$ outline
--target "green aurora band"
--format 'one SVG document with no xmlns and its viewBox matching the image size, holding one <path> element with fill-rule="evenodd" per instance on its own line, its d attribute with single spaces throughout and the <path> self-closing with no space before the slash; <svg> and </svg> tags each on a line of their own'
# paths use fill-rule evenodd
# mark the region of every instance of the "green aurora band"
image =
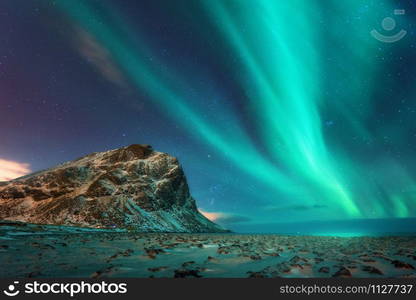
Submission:
<svg viewBox="0 0 416 300">
<path fill-rule="evenodd" d="M 372 108 L 370 93 L 366 93 L 363 84 L 371 87 L 373 78 L 379 68 L 378 61 L 367 59 L 380 47 L 376 40 L 369 38 L 369 29 L 379 22 L 379 15 L 370 13 L 364 18 L 353 23 L 353 28 L 345 28 L 339 17 L 347 12 L 357 12 L 366 4 L 365 0 L 329 1 L 324 7 L 320 7 L 322 1 L 295 0 L 291 1 L 262 0 L 254 1 L 194 1 L 192 7 L 197 7 L 201 25 L 195 24 L 203 38 L 213 32 L 224 41 L 224 48 L 235 56 L 237 68 L 231 76 L 238 78 L 238 85 L 244 93 L 256 131 L 266 150 L 261 151 L 247 133 L 241 121 L 225 104 L 222 111 L 227 117 L 227 127 L 204 115 L 203 107 L 196 105 L 187 90 L 193 80 L 179 70 L 167 67 L 163 57 L 147 58 L 153 53 L 151 44 L 146 42 L 146 34 L 139 35 L 131 30 L 128 22 L 115 7 L 99 10 L 91 8 L 87 1 L 68 1 L 62 0 L 57 2 L 59 7 L 77 26 L 91 35 L 110 53 L 113 60 L 139 91 L 145 91 L 153 102 L 170 117 L 229 160 L 244 172 L 276 190 L 276 195 L 283 195 L 294 204 L 317 205 L 322 204 L 330 206 L 331 210 L 319 217 L 330 218 L 334 216 L 346 218 L 392 217 L 409 217 L 412 199 L 399 192 L 401 188 L 415 187 L 414 181 L 405 169 L 395 162 L 391 162 L 391 166 L 400 177 L 402 181 L 393 186 L 382 186 L 390 205 L 382 205 L 377 196 L 381 183 L 366 181 L 366 170 L 345 151 L 330 144 L 324 132 L 323 112 L 329 107 L 342 115 L 353 133 L 367 140 L 375 139 L 374 135 L 363 125 L 363 121 L 370 116 Z M 329 101 L 324 93 L 328 88 L 343 89 L 336 101 Z M 325 61 L 327 53 L 332 53 L 336 60 L 343 63 L 337 70 L 336 64 L 328 66 Z M 319 24 L 319 19 L 324 17 L 334 26 L 323 29 Z M 386 10 L 394 10 L 394 1 L 386 1 Z M 360 114 L 350 113 L 356 106 L 360 106 Z M 327 78 L 327 73 L 334 74 L 334 78 Z M 337 80 L 345 84 L 337 86 Z"/>
</svg>

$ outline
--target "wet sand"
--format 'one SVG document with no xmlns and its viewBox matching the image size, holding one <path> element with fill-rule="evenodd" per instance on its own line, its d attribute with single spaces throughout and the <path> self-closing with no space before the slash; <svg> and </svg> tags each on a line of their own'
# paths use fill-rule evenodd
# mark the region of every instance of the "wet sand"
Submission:
<svg viewBox="0 0 416 300">
<path fill-rule="evenodd" d="M 0 277 L 89 277 L 93 278 L 114 277 L 163 277 L 188 278 L 301 277 L 416 277 L 416 236 L 388 237 L 339 237 L 215 234 L 138 233 L 89 231 L 80 232 L 71 229 L 49 228 L 38 226 L 28 227 L 0 226 L 0 259 L 2 266 L 0 270 Z"/>
</svg>

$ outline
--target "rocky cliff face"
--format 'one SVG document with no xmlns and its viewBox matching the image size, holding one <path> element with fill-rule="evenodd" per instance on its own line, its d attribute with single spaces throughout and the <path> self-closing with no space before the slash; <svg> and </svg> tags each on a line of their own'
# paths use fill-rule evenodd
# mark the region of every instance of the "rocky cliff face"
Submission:
<svg viewBox="0 0 416 300">
<path fill-rule="evenodd" d="M 149 145 L 132 145 L 123 148 L 105 152 L 94 153 L 73 161 L 65 163 L 56 167 L 7 182 L 0 182 L 0 219 L 43 224 L 72 225 L 99 228 L 122 228 L 150 232 L 218 232 L 223 231 L 220 227 L 207 219 L 198 212 L 194 199 L 190 195 L 185 176 L 176 158 L 164 153 L 154 151 Z"/>
</svg>

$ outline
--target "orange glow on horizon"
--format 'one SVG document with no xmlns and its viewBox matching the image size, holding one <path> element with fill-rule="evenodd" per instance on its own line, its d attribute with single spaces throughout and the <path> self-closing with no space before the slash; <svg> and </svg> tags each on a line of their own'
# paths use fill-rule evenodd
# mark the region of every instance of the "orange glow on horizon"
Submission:
<svg viewBox="0 0 416 300">
<path fill-rule="evenodd" d="M 205 217 L 211 221 L 215 221 L 222 217 L 223 215 L 222 213 L 216 212 L 208 212 L 200 210 L 199 211 L 200 213 L 205 216 Z"/>
<path fill-rule="evenodd" d="M 30 166 L 29 164 L 6 160 L 0 158 L 0 181 L 8 181 L 28 174 L 31 173 Z"/>
</svg>

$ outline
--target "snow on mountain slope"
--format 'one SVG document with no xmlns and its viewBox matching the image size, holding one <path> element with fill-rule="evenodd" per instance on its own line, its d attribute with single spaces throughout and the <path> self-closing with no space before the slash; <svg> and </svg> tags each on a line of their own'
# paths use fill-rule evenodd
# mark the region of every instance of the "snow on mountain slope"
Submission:
<svg viewBox="0 0 416 300">
<path fill-rule="evenodd" d="M 176 158 L 153 150 L 150 146 L 138 144 L 105 152 L 93 153 L 75 160 L 7 182 L 0 182 L 0 219 L 42 224 L 68 225 L 98 228 L 121 228 L 149 232 L 219 232 L 224 231 L 221 227 L 207 219 L 198 212 L 195 201 L 191 196 L 184 173 Z"/>
</svg>

